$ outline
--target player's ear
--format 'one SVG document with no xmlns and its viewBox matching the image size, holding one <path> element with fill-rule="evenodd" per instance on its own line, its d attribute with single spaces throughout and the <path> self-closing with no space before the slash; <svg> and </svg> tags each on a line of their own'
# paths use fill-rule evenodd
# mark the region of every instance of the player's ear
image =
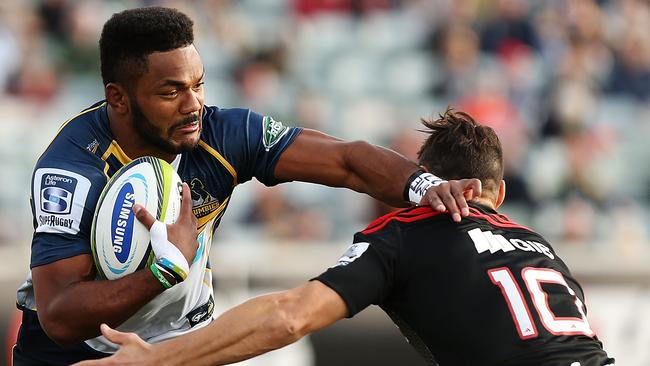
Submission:
<svg viewBox="0 0 650 366">
<path fill-rule="evenodd" d="M 506 189 L 506 185 L 504 180 L 501 180 L 499 187 L 499 190 L 497 198 L 495 205 L 495 208 L 498 208 L 503 202 L 505 198 Z"/>
<path fill-rule="evenodd" d="M 108 83 L 105 87 L 105 97 L 107 102 L 117 113 L 122 114 L 129 112 L 128 94 L 123 86 L 117 83 Z"/>
</svg>

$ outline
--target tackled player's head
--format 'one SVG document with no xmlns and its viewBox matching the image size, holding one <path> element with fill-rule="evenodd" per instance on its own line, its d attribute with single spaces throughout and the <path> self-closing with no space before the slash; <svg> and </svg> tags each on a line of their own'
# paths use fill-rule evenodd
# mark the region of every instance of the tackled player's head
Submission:
<svg viewBox="0 0 650 366">
<path fill-rule="evenodd" d="M 129 85 L 138 79 L 148 68 L 147 56 L 155 52 L 164 52 L 190 45 L 194 43 L 193 21 L 186 15 L 175 9 L 160 7 L 146 7 L 126 10 L 115 14 L 104 24 L 99 43 L 100 50 L 101 74 L 104 85 L 116 82 Z"/>
<path fill-rule="evenodd" d="M 422 124 L 427 128 L 421 131 L 429 134 L 418 153 L 419 163 L 438 176 L 448 180 L 454 179 L 477 178 L 481 180 L 483 193 L 482 197 L 489 198 L 499 205 L 499 192 L 504 172 L 502 147 L 498 137 L 492 128 L 479 124 L 469 114 L 448 108 L 437 120 L 422 120 Z"/>
</svg>

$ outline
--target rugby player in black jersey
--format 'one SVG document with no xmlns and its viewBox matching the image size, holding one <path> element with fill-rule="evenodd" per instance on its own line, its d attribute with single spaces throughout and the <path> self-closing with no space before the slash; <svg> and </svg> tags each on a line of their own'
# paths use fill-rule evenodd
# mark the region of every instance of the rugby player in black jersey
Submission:
<svg viewBox="0 0 650 366">
<path fill-rule="evenodd" d="M 354 236 L 354 243 L 332 268 L 303 285 L 291 290 L 255 298 L 225 313 L 210 325 L 189 335 L 155 345 L 149 345 L 132 334 L 120 333 L 102 325 L 103 334 L 123 347 L 113 356 L 96 363 L 89 362 L 82 365 L 157 365 L 164 361 L 165 365 L 215 365 L 236 362 L 294 342 L 303 336 L 345 317 L 351 317 L 371 304 L 379 305 L 392 319 L 411 343 L 430 364 L 478 366 L 484 365 L 541 366 L 595 366 L 614 365 L 614 360 L 607 356 L 588 321 L 583 291 L 567 267 L 544 238 L 530 229 L 513 222 L 496 211 L 505 196 L 502 153 L 499 139 L 491 128 L 479 125 L 468 114 L 448 110 L 439 120 L 423 122 L 429 136 L 419 152 L 420 164 L 449 180 L 469 176 L 481 178 L 483 188 L 481 196 L 470 202 L 470 215 L 457 224 L 447 213 L 440 213 L 428 207 L 414 207 L 398 211 L 379 218 Z"/>
</svg>

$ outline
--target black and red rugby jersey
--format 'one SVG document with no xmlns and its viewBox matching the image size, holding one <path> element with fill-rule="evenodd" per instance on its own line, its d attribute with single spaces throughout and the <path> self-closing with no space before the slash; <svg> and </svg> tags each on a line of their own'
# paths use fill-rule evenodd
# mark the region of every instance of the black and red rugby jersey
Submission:
<svg viewBox="0 0 650 366">
<path fill-rule="evenodd" d="M 470 204 L 470 216 L 463 219 L 461 223 L 454 223 L 448 213 L 435 212 L 429 207 L 415 207 L 397 211 L 379 218 L 354 236 L 354 243 L 337 264 L 316 278 L 337 292 L 347 304 L 350 317 L 372 304 L 379 305 L 392 319 L 411 343 L 430 364 L 479 366 L 486 365 L 602 366 L 615 364 L 607 355 L 588 322 L 583 290 L 547 241 L 537 233 L 484 206 Z"/>
</svg>

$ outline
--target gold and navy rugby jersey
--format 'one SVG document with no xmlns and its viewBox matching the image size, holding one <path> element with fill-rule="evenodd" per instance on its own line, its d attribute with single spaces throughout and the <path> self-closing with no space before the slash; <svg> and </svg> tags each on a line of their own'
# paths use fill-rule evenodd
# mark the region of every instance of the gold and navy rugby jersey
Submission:
<svg viewBox="0 0 650 366">
<path fill-rule="evenodd" d="M 211 274 L 208 261 L 210 241 L 230 200 L 234 187 L 254 177 L 267 186 L 274 185 L 281 182 L 274 177 L 274 168 L 281 154 L 300 132 L 301 128 L 289 128 L 279 122 L 246 109 L 223 109 L 206 105 L 203 112 L 202 130 L 199 144 L 193 151 L 180 154 L 173 164 L 182 180 L 190 185 L 194 213 L 198 219 L 199 246 L 196 257 L 191 266 L 189 279 L 162 294 L 121 326 L 121 330 L 134 331 L 150 341 L 156 341 L 181 334 L 197 324 L 211 319 L 212 307 Z M 90 232 L 95 207 L 101 192 L 111 176 L 121 167 L 131 161 L 115 140 L 109 126 L 106 102 L 99 102 L 64 123 L 36 164 L 32 178 L 31 204 L 34 228 L 31 251 L 31 268 L 82 254 L 90 254 Z M 30 342 L 44 335 L 37 320 L 31 275 L 27 280 L 18 291 L 18 305 L 30 319 L 32 334 L 25 326 L 20 336 L 17 349 L 37 362 L 56 359 L 63 365 L 92 355 L 58 349 L 56 345 Z M 97 351 L 110 352 L 115 350 L 100 337 L 85 343 Z"/>
<path fill-rule="evenodd" d="M 488 207 L 470 203 L 470 215 L 458 223 L 453 222 L 449 214 L 437 212 L 428 206 L 409 208 L 383 216 L 355 235 L 353 244 L 334 266 L 316 278 L 338 293 L 347 305 L 349 317 L 372 304 L 378 305 L 389 315 L 409 341 L 431 365 L 480 366 L 593 366 L 614 365 L 614 360 L 609 358 L 588 322 L 583 290 L 549 243 L 537 233 L 512 221 Z"/>
<path fill-rule="evenodd" d="M 122 150 L 114 139 L 109 127 L 106 103 L 100 102 L 84 111 L 64 124 L 37 163 L 33 175 L 31 200 L 35 231 L 32 246 L 31 268 L 61 259 L 91 252 L 88 242 L 92 218 L 99 195 L 112 174 L 131 160 Z M 203 117 L 203 129 L 199 145 L 194 151 L 181 154 L 177 169 L 182 180 L 190 185 L 195 214 L 199 220 L 199 230 L 212 218 L 221 218 L 234 187 L 255 177 L 266 185 L 274 185 L 278 183 L 273 174 L 276 162 L 283 151 L 300 132 L 300 128 L 288 128 L 269 117 L 265 117 L 245 109 L 223 109 L 205 106 Z"/>
</svg>

